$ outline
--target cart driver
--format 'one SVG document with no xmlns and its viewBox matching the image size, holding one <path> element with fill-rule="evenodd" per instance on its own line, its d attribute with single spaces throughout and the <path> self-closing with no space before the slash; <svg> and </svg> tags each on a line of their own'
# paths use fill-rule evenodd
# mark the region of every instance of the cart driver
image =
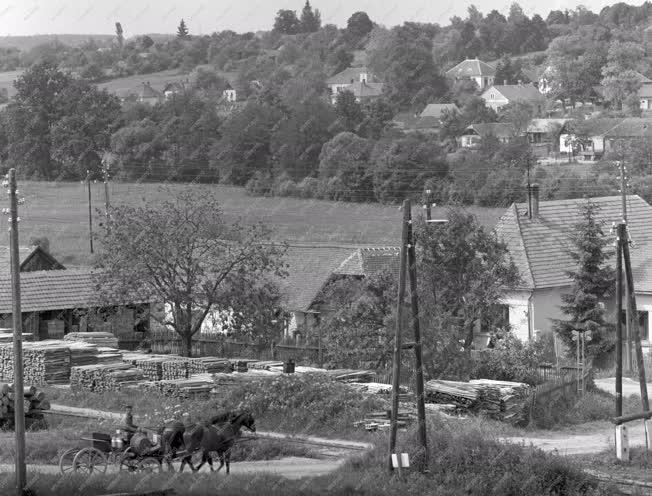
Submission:
<svg viewBox="0 0 652 496">
<path fill-rule="evenodd" d="M 138 430 L 138 427 L 134 424 L 133 419 L 133 412 L 132 414 L 133 409 L 131 405 L 127 405 L 125 408 L 124 426 L 123 427 L 130 437 Z"/>
</svg>

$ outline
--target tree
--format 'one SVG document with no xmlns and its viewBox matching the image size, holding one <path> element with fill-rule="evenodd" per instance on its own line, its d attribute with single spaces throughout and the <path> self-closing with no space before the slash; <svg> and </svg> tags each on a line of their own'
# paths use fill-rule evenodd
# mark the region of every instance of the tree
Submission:
<svg viewBox="0 0 652 496">
<path fill-rule="evenodd" d="M 183 40 L 185 40 L 189 38 L 189 31 L 187 27 L 183 18 L 182 18 L 179 25 L 177 29 L 177 38 Z"/>
<path fill-rule="evenodd" d="M 50 244 L 49 239 L 45 236 L 34 236 L 29 239 L 29 244 L 30 246 L 39 247 L 45 251 L 47 253 L 51 252 L 50 251 Z"/>
<path fill-rule="evenodd" d="M 514 126 L 515 136 L 519 136 L 523 134 L 532 120 L 536 115 L 534 107 L 530 102 L 516 100 L 500 108 L 498 112 L 500 122 L 510 123 Z"/>
<path fill-rule="evenodd" d="M 387 126 L 391 121 L 394 116 L 394 111 L 391 105 L 383 98 L 377 98 L 363 105 L 364 118 L 358 129 L 358 134 L 364 137 L 376 140 L 380 138 Z"/>
<path fill-rule="evenodd" d="M 468 369 L 464 370 L 464 358 L 472 347 L 475 325 L 479 322 L 499 322 L 496 318 L 498 307 L 505 292 L 516 286 L 520 279 L 517 268 L 511 260 L 507 246 L 492 233 L 485 230 L 473 215 L 458 209 L 449 209 L 447 224 L 429 225 L 420 220 L 416 224 L 415 231 L 419 280 L 419 295 L 421 299 L 424 354 L 424 362 L 426 369 L 432 377 L 445 374 L 468 373 Z"/>
<path fill-rule="evenodd" d="M 326 313 L 326 317 L 320 324 L 326 361 L 337 367 L 367 367 L 373 369 L 387 367 L 391 362 L 393 347 L 393 331 L 395 323 L 394 318 L 397 287 L 396 277 L 388 270 L 360 279 L 342 278 L 331 281 L 322 291 L 320 297 L 334 311 Z"/>
<path fill-rule="evenodd" d="M 366 12 L 358 11 L 351 15 L 347 21 L 347 26 L 346 30 L 347 34 L 356 39 L 360 39 L 370 33 L 374 27 L 373 23 Z"/>
<path fill-rule="evenodd" d="M 299 30 L 303 33 L 311 33 L 319 30 L 321 23 L 321 17 L 320 13 L 318 9 L 313 10 L 310 4 L 309 0 L 306 0 L 304 7 L 303 7 L 300 19 L 300 26 Z"/>
<path fill-rule="evenodd" d="M 141 45 L 144 50 L 147 50 L 154 45 L 154 41 L 151 37 L 147 35 L 143 35 L 140 39 L 140 41 Z M 187 33 L 187 28 L 186 31 Z"/>
<path fill-rule="evenodd" d="M 109 301 L 120 295 L 133 300 L 165 303 L 169 309 L 164 318 L 152 315 L 180 335 L 184 356 L 190 356 L 193 338 L 199 331 L 207 318 L 220 311 L 231 311 L 233 315 L 243 316 L 234 332 L 240 332 L 241 326 L 252 328 L 261 314 L 272 315 L 270 307 L 278 309 L 278 293 L 270 284 L 270 276 L 284 276 L 282 257 L 285 251 L 285 246 L 270 242 L 270 231 L 262 225 L 245 227 L 236 223 L 228 224 L 223 218 L 215 194 L 209 189 L 182 190 L 176 195 L 168 190 L 162 191 L 165 201 L 157 204 L 147 203 L 137 206 L 121 206 L 112 208 L 110 228 L 105 224 L 101 233 L 102 251 L 98 259 L 97 285 L 99 303 Z M 279 325 L 269 320 L 264 323 L 266 328 L 279 330 Z"/>
<path fill-rule="evenodd" d="M 273 31 L 283 34 L 289 35 L 298 34 L 300 27 L 300 22 L 294 10 L 282 9 L 277 12 L 273 28 Z"/>
<path fill-rule="evenodd" d="M 337 201 L 373 201 L 373 185 L 369 162 L 374 143 L 349 132 L 342 132 L 323 145 L 320 156 L 319 169 L 319 177 L 334 187 L 327 192 L 330 198 Z"/>
<path fill-rule="evenodd" d="M 354 132 L 358 128 L 364 117 L 361 105 L 356 100 L 354 94 L 350 91 L 346 90 L 338 93 L 336 100 L 335 110 L 340 126 L 346 131 Z"/>
<path fill-rule="evenodd" d="M 123 29 L 120 22 L 116 22 L 115 24 L 116 30 L 116 37 L 118 44 L 119 48 L 122 50 L 124 44 L 124 40 Z"/>
<path fill-rule="evenodd" d="M 614 345 L 611 325 L 605 321 L 605 310 L 601 304 L 609 295 L 614 285 L 615 276 L 613 268 L 606 263 L 611 255 L 606 248 L 611 241 L 604 235 L 602 227 L 603 222 L 598 220 L 599 206 L 590 201 L 578 207 L 582 220 L 577 223 L 569 238 L 570 244 L 569 254 L 576 265 L 575 269 L 566 273 L 573 282 L 570 293 L 562 295 L 562 312 L 569 317 L 565 320 L 559 319 L 553 321 L 553 329 L 569 348 L 569 351 L 573 350 L 572 330 L 589 331 L 593 334 L 587 349 L 590 356 L 595 356 L 612 350 Z"/>
<path fill-rule="evenodd" d="M 627 102 L 631 108 L 631 97 L 634 97 L 634 106 L 638 108 L 638 102 L 637 93 L 641 85 L 640 75 L 636 72 L 636 67 L 638 63 L 644 56 L 645 52 L 643 48 L 640 44 L 630 42 L 626 43 L 616 41 L 611 43 L 607 57 L 607 63 L 602 69 L 603 78 L 601 83 L 604 88 L 604 92 L 605 98 L 618 108 L 622 107 Z"/>
</svg>

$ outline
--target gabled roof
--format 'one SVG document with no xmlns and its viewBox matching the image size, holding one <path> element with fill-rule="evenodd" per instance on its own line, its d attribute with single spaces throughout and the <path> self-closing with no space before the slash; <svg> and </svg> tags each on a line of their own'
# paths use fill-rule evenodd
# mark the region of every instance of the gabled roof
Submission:
<svg viewBox="0 0 652 496">
<path fill-rule="evenodd" d="M 346 86 L 346 90 L 351 91 L 356 98 L 375 97 L 382 95 L 383 87 L 383 83 L 378 83 L 368 82 L 364 83 L 357 81 Z"/>
<path fill-rule="evenodd" d="M 379 247 L 377 248 L 360 248 L 356 250 L 345 260 L 340 265 L 333 273 L 337 275 L 364 276 L 368 276 L 376 274 L 388 269 L 390 270 L 398 277 L 400 262 L 400 247 Z"/>
<path fill-rule="evenodd" d="M 36 246 L 37 247 L 19 247 L 20 269 L 23 271 L 28 268 L 35 258 L 40 258 L 46 262 L 46 264 L 55 269 L 62 269 L 66 268 L 53 257 L 40 247 Z M 0 246 L 0 275 L 10 273 L 10 248 L 6 246 Z"/>
<path fill-rule="evenodd" d="M 453 103 L 433 103 L 427 105 L 420 115 L 422 117 L 434 117 L 440 120 L 444 111 L 451 112 L 455 111 L 459 112 L 459 108 Z"/>
<path fill-rule="evenodd" d="M 574 230 L 574 226 L 582 220 L 578 208 L 587 199 L 568 199 L 570 200 L 540 201 L 539 215 L 532 219 L 527 216 L 527 204 L 523 203 L 513 204 L 504 214 L 496 226 L 496 233 L 508 246 L 511 255 L 521 274 L 523 287 L 528 289 L 566 286 L 571 283 L 565 272 L 576 269 L 576 265 L 567 251 L 571 247 L 569 236 Z M 637 244 L 645 245 L 652 242 L 652 206 L 636 195 L 628 195 L 627 200 L 628 229 L 632 238 Z M 608 237 L 612 222 L 618 222 L 622 219 L 620 195 L 590 199 L 601 208 L 596 215 L 598 219 L 604 221 L 603 230 Z M 652 280 L 648 283 L 652 286 Z"/>
<path fill-rule="evenodd" d="M 494 76 L 496 72 L 496 69 L 490 65 L 476 58 L 477 59 L 467 59 L 461 62 L 446 72 L 447 77 L 460 78 L 469 77 L 490 76 Z"/>
<path fill-rule="evenodd" d="M 360 74 L 367 74 L 367 82 L 377 82 L 373 76 L 370 72 L 367 67 L 363 66 L 364 67 L 350 67 L 326 79 L 326 85 L 343 84 L 350 84 L 352 79 L 355 82 L 360 82 Z"/>
<path fill-rule="evenodd" d="M 397 128 L 405 130 L 424 130 L 435 129 L 441 127 L 441 123 L 439 119 L 435 117 L 429 117 L 431 116 L 424 117 L 416 115 L 412 112 L 407 111 L 405 112 L 401 112 L 395 115 L 392 121 Z"/>
<path fill-rule="evenodd" d="M 20 276 L 21 288 L 21 312 L 28 312 L 87 308 L 97 306 L 96 280 L 93 269 L 69 269 L 67 270 L 47 270 L 28 272 L 22 272 Z M 12 313 L 12 294 L 11 277 L 3 275 L 0 279 L 0 314 Z M 125 304 L 117 299 L 116 304 Z M 129 303 L 140 303 L 135 301 Z"/>
<path fill-rule="evenodd" d="M 533 84 L 515 84 L 513 85 L 494 85 L 485 91 L 483 95 L 494 91 L 499 93 L 509 101 L 543 101 L 545 98 Z"/>
<path fill-rule="evenodd" d="M 143 83 L 139 95 L 140 98 L 161 98 L 162 96 L 161 92 L 158 92 L 160 91 L 154 89 L 149 83 Z"/>
<path fill-rule="evenodd" d="M 526 130 L 527 133 L 549 133 L 560 129 L 569 119 L 540 118 L 539 118 L 531 120 Z"/>
<path fill-rule="evenodd" d="M 463 133 L 463 135 L 476 134 L 481 137 L 485 137 L 492 136 L 501 139 L 512 137 L 516 134 L 516 130 L 513 124 L 509 123 L 479 123 L 477 124 L 472 124 L 467 127 Z"/>
<path fill-rule="evenodd" d="M 610 129 L 610 130 L 605 133 L 605 138 L 641 138 L 652 139 L 652 118 L 625 118 L 624 120 Z"/>
</svg>

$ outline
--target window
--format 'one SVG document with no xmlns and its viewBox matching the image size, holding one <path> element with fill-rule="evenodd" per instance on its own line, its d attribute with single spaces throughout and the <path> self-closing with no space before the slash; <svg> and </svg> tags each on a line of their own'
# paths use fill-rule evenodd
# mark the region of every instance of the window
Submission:
<svg viewBox="0 0 652 496">
<path fill-rule="evenodd" d="M 645 341 L 649 340 L 649 315 L 647 311 L 638 311 L 639 331 L 642 341 Z M 625 333 L 626 317 L 626 313 L 624 310 L 621 314 L 621 321 L 623 325 L 623 334 Z"/>
<path fill-rule="evenodd" d="M 493 100 L 495 99 L 495 96 L 492 92 L 490 95 L 490 99 Z"/>
</svg>

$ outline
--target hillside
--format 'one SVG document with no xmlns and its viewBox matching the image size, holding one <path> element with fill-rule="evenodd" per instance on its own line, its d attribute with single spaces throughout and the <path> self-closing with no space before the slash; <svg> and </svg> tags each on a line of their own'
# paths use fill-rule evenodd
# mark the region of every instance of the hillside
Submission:
<svg viewBox="0 0 652 496">
<path fill-rule="evenodd" d="M 312 200 L 280 198 L 252 197 L 246 195 L 243 189 L 223 186 L 171 185 L 169 189 L 212 187 L 218 193 L 226 220 L 242 219 L 246 223 L 262 222 L 273 229 L 277 239 L 303 243 L 394 245 L 399 243 L 401 214 L 397 207 L 374 204 L 357 204 Z M 26 202 L 21 211 L 20 242 L 25 245 L 31 237 L 42 236 L 48 237 L 54 255 L 65 264 L 74 265 L 90 263 L 88 232 L 88 204 L 87 189 L 83 183 L 48 183 L 23 181 L 20 185 L 21 194 L 25 196 Z M 165 194 L 157 184 L 110 183 L 110 198 L 112 205 L 139 203 L 144 199 L 157 201 L 163 199 Z M 104 209 L 104 185 L 96 182 L 92 187 L 94 226 L 97 231 Z M 501 208 L 482 208 L 472 207 L 468 210 L 476 214 L 483 225 L 492 227 L 505 210 Z M 433 216 L 445 216 L 445 209 L 435 209 Z M 415 209 L 415 214 L 421 213 Z"/>
<path fill-rule="evenodd" d="M 40 34 L 39 35 L 21 36 L 4 36 L 0 38 L 0 48 L 14 47 L 23 51 L 27 51 L 39 45 L 56 41 L 74 47 L 80 46 L 89 40 L 92 39 L 99 43 L 107 43 L 116 38 L 114 34 Z"/>
</svg>

